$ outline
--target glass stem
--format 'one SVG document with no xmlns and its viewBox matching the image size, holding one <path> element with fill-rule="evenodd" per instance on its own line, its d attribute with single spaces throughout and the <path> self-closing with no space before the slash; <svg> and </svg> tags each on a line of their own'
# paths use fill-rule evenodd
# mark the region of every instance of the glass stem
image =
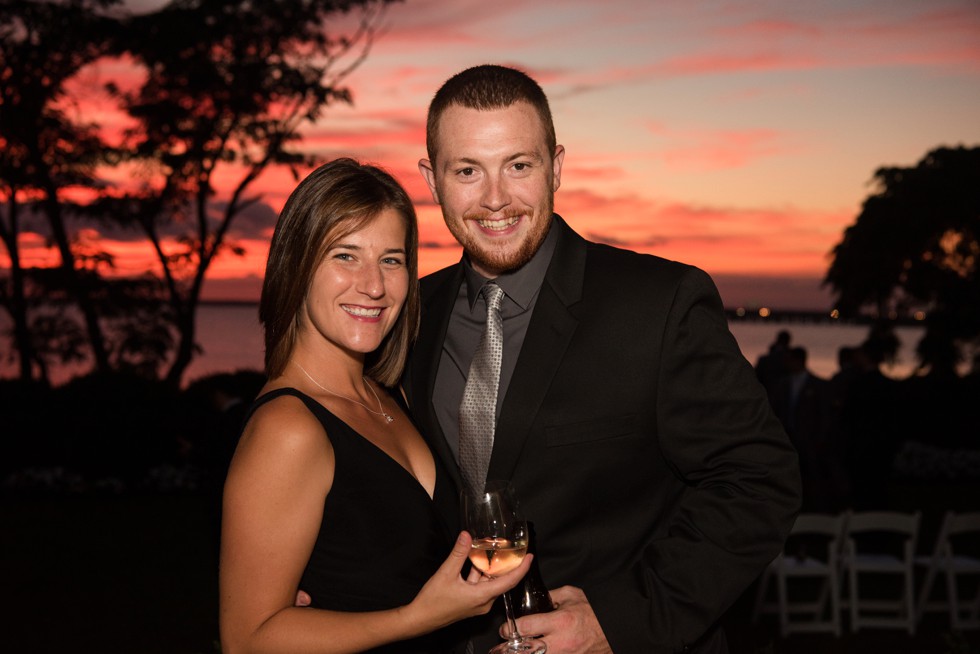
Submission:
<svg viewBox="0 0 980 654">
<path fill-rule="evenodd" d="M 520 642 L 522 637 L 518 630 L 510 597 L 508 592 L 504 592 L 503 597 L 506 617 L 510 631 L 510 642 L 515 643 Z"/>
</svg>

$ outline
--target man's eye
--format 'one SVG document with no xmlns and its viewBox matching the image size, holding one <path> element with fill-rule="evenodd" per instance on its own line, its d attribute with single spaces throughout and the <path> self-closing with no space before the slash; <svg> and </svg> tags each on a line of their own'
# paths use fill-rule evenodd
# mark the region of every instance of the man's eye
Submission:
<svg viewBox="0 0 980 654">
<path fill-rule="evenodd" d="M 459 174 L 463 176 L 470 176 L 474 174 L 475 170 L 472 168 L 464 168 L 460 170 L 459 169 Z"/>
<path fill-rule="evenodd" d="M 528 164 L 524 163 L 516 163 L 515 162 L 514 167 L 515 170 L 520 172 L 525 170 L 529 167 Z"/>
</svg>

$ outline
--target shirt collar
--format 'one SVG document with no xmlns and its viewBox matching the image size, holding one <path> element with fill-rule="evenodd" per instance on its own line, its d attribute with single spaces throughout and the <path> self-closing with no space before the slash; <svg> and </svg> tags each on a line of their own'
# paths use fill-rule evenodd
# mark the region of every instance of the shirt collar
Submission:
<svg viewBox="0 0 980 654">
<path fill-rule="evenodd" d="M 493 280 L 497 284 L 504 290 L 504 294 L 524 310 L 528 309 L 541 286 L 556 247 L 560 230 L 555 227 L 556 222 L 553 216 L 546 238 L 528 263 L 516 270 L 501 274 Z M 474 306 L 482 288 L 489 280 L 474 270 L 468 256 L 463 254 L 463 268 L 470 309 Z"/>
</svg>

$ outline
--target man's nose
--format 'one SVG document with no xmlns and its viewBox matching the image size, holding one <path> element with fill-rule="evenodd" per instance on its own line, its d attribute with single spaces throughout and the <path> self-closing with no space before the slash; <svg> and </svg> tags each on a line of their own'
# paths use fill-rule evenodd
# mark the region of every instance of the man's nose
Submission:
<svg viewBox="0 0 980 654">
<path fill-rule="evenodd" d="M 502 176 L 496 175 L 489 175 L 485 183 L 481 200 L 482 206 L 491 211 L 498 211 L 506 206 L 510 203 L 509 193 L 506 181 Z"/>
</svg>

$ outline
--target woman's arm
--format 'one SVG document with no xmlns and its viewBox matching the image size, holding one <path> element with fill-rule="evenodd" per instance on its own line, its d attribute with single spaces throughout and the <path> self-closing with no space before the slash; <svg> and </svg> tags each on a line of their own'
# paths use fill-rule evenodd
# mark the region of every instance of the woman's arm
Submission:
<svg viewBox="0 0 980 654">
<path fill-rule="evenodd" d="M 241 652 L 337 653 L 356 652 L 427 633 L 466 617 L 486 613 L 497 596 L 517 583 L 527 569 L 528 562 L 510 574 L 488 581 L 475 574 L 465 581 L 459 575 L 470 548 L 469 536 L 461 535 L 448 558 L 409 605 L 386 611 L 351 613 L 294 607 L 297 588 L 320 528 L 323 504 L 333 479 L 334 459 L 332 448 L 320 424 L 296 397 L 280 397 L 258 409 L 246 428 L 231 465 L 225 487 L 220 572 L 220 627 L 223 653 L 230 654 Z"/>
</svg>

